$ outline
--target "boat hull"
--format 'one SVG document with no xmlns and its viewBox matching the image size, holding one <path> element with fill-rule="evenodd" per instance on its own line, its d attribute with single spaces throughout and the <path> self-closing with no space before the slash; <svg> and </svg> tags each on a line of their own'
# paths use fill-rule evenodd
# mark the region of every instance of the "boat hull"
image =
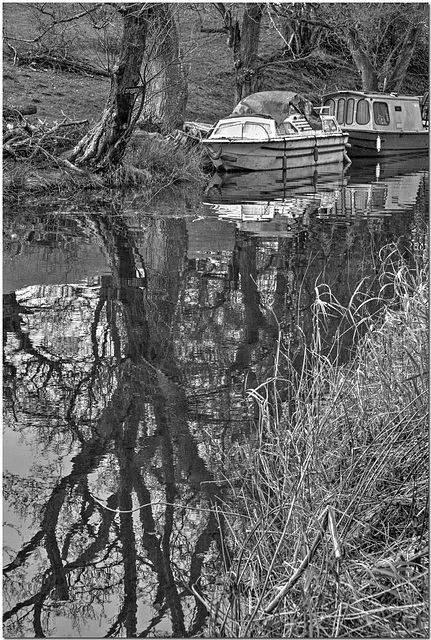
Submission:
<svg viewBox="0 0 431 640">
<path fill-rule="evenodd" d="M 393 155 L 404 153 L 413 153 L 428 154 L 429 150 L 429 136 L 428 132 L 389 132 L 348 130 L 350 147 L 349 152 L 349 157 L 375 157 Z"/>
<path fill-rule="evenodd" d="M 288 137 L 265 141 L 251 141 L 216 139 L 209 139 L 202 141 L 214 165 L 218 170 L 227 171 L 271 171 L 278 170 L 283 171 L 294 168 L 319 166 L 323 164 L 338 163 L 348 160 L 346 153 L 347 134 L 338 133 L 333 135 L 324 135 Z"/>
<path fill-rule="evenodd" d="M 340 189 L 345 182 L 345 173 L 347 169 L 342 163 L 332 163 L 314 167 L 290 168 L 283 172 L 278 170 L 258 172 L 219 172 L 214 175 L 206 191 L 206 197 L 210 199 L 214 197 L 216 202 L 240 202 L 287 198 L 290 194 L 295 196 L 322 191 L 334 191 Z"/>
</svg>

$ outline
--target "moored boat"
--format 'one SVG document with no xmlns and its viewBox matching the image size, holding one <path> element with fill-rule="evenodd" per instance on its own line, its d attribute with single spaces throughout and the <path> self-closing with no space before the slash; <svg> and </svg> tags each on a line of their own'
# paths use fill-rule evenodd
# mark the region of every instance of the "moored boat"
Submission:
<svg viewBox="0 0 431 640">
<path fill-rule="evenodd" d="M 301 167 L 317 166 L 324 164 L 350 162 L 346 150 L 348 135 L 341 130 L 334 116 L 327 114 L 325 108 L 314 108 L 310 101 L 299 94 L 285 91 L 268 91 L 250 95 L 243 99 L 229 116 L 220 120 L 211 133 L 202 143 L 207 150 L 213 164 L 218 170 L 233 171 L 247 171 L 280 170 L 284 172 Z"/>
<path fill-rule="evenodd" d="M 403 153 L 429 153 L 429 130 L 427 105 L 421 101 L 420 96 L 400 95 L 393 93 L 388 93 L 353 91 L 338 91 L 323 96 L 322 103 L 336 119 L 343 131 L 349 134 L 349 140 L 350 146 L 349 153 L 350 157 L 373 157 Z"/>
</svg>

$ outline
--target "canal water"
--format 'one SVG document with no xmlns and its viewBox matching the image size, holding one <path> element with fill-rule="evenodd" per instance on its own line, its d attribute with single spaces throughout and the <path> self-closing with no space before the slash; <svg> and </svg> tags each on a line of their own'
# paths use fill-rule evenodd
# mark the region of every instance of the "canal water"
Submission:
<svg viewBox="0 0 431 640">
<path fill-rule="evenodd" d="M 139 205 L 74 198 L 29 203 L 4 209 L 3 289 L 4 419 L 3 459 L 4 471 L 4 636 L 9 637 L 199 637 L 205 633 L 210 598 L 222 567 L 229 568 L 226 525 L 221 512 L 231 487 L 241 480 L 242 470 L 226 476 L 226 463 L 233 451 L 252 435 L 257 413 L 247 389 L 256 389 L 273 375 L 277 344 L 297 326 L 308 337 L 316 285 L 328 285 L 339 302 L 346 305 L 361 280 L 373 287 L 382 248 L 393 242 L 419 256 L 424 254 L 428 229 L 428 158 L 411 158 L 351 165 L 344 172 L 330 166 L 316 173 L 283 176 L 267 172 L 213 177 L 198 206 L 182 198 Z"/>
</svg>

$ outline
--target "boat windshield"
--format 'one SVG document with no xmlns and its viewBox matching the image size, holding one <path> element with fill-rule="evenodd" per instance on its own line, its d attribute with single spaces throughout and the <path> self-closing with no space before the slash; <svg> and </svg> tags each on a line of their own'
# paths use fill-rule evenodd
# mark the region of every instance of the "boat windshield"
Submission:
<svg viewBox="0 0 431 640">
<path fill-rule="evenodd" d="M 231 122 L 224 122 L 219 125 L 212 134 L 210 138 L 235 138 L 255 140 L 267 140 L 271 135 L 271 127 L 270 123 L 250 121 L 242 121 L 234 120 Z"/>
<path fill-rule="evenodd" d="M 340 131 L 337 122 L 334 117 L 328 116 L 322 118 L 322 128 L 325 133 L 336 132 Z"/>
</svg>

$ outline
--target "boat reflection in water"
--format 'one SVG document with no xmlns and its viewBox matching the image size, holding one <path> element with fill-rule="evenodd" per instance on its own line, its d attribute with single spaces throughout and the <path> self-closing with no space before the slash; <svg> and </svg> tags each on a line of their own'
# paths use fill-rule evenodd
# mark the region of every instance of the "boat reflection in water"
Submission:
<svg viewBox="0 0 431 640">
<path fill-rule="evenodd" d="M 428 158 L 419 156 L 412 158 L 395 157 L 379 163 L 359 161 L 346 168 L 329 165 L 322 170 L 297 170 L 297 175 L 278 172 L 246 173 L 230 175 L 215 176 L 208 188 L 205 199 L 208 214 L 234 222 L 239 230 L 262 236 L 275 236 L 288 237 L 297 233 L 299 225 L 303 228 L 309 227 L 311 214 L 318 219 L 323 219 L 345 226 L 360 218 L 389 216 L 394 212 L 406 210 L 416 202 L 421 182 L 428 169 Z"/>
<path fill-rule="evenodd" d="M 338 164 L 315 169 L 308 167 L 287 172 L 273 171 L 216 175 L 208 187 L 205 201 L 208 215 L 216 215 L 220 219 L 229 220 L 235 223 L 240 230 L 261 236 L 289 237 L 295 235 L 299 226 L 304 227 L 308 225 L 310 212 L 322 208 L 326 209 L 332 207 L 346 180 L 344 168 Z"/>
<path fill-rule="evenodd" d="M 336 201 L 333 210 L 319 213 L 319 217 L 325 217 L 341 224 L 363 217 L 381 217 L 390 216 L 395 213 L 405 211 L 413 206 L 417 199 L 421 183 L 428 170 L 428 158 L 422 156 L 404 158 L 397 156 L 391 159 L 380 163 L 363 161 L 354 164 L 349 172 L 348 183 L 342 190 L 340 196 Z"/>
</svg>

